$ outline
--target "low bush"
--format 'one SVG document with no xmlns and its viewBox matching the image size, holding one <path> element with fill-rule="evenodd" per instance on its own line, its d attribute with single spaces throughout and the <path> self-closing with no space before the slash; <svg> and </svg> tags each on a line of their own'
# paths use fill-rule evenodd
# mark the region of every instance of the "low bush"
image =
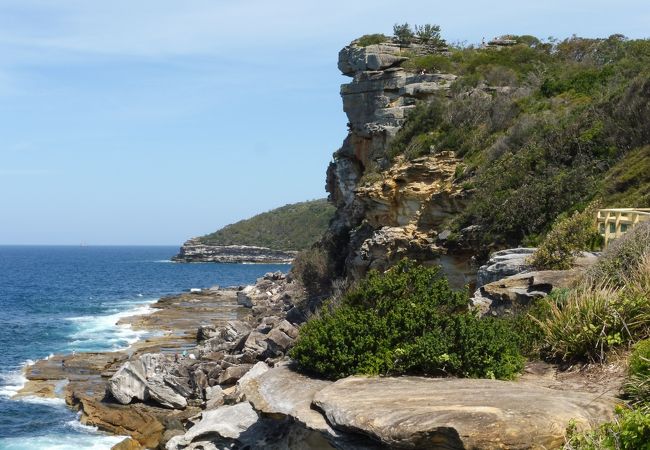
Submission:
<svg viewBox="0 0 650 450">
<path fill-rule="evenodd" d="M 338 306 L 324 307 L 318 317 L 311 320 L 301 328 L 300 336 L 291 354 L 300 369 L 331 379 L 335 379 L 354 374 L 401 374 L 454 375 L 474 377 L 512 378 L 523 368 L 523 359 L 518 349 L 518 339 L 507 321 L 494 318 L 480 319 L 467 308 L 468 300 L 465 293 L 453 291 L 437 267 L 423 267 L 407 261 L 403 261 L 384 274 L 373 271 L 341 299 Z"/>
<path fill-rule="evenodd" d="M 636 270 L 643 258 L 647 258 L 650 253 L 650 222 L 645 222 L 639 224 L 609 245 L 595 266 L 590 269 L 589 274 L 592 279 L 596 282 L 606 280 L 616 286 L 625 286 L 629 275 Z M 643 276 L 643 269 L 638 275 Z"/>
<path fill-rule="evenodd" d="M 364 35 L 357 39 L 357 45 L 361 47 L 366 47 L 370 45 L 380 44 L 386 42 L 390 41 L 390 38 L 383 34 L 368 34 Z"/>
<path fill-rule="evenodd" d="M 551 302 L 550 314 L 539 322 L 544 334 L 543 348 L 548 356 L 564 360 L 585 359 L 600 361 L 604 360 L 608 349 L 631 344 L 650 336 L 650 254 L 642 257 L 628 273 L 623 275 L 624 283 L 620 287 L 606 280 L 594 285 L 594 280 L 587 279 L 576 288 L 567 292 L 565 300 Z"/>
<path fill-rule="evenodd" d="M 650 450 L 650 414 L 640 409 L 632 409 L 620 406 L 616 410 L 616 417 L 614 421 L 603 424 L 598 429 L 581 433 L 576 432 L 575 425 L 569 427 L 567 441 L 564 447 L 565 450 Z"/>
<path fill-rule="evenodd" d="M 303 285 L 310 297 L 317 297 L 327 295 L 331 289 L 332 272 L 327 254 L 324 249 L 314 245 L 312 248 L 299 252 L 293 262 L 291 272 Z"/>
<path fill-rule="evenodd" d="M 546 355 L 552 358 L 567 360 L 587 358 L 602 361 L 606 352 L 611 346 L 622 344 L 628 337 L 625 318 L 633 313 L 625 308 L 619 301 L 617 292 L 613 289 L 603 286 L 599 288 L 594 288 L 587 286 L 581 286 L 576 289 L 568 292 L 566 300 L 562 302 L 552 302 L 549 317 L 540 322 L 544 335 L 544 342 L 543 349 Z"/>
<path fill-rule="evenodd" d="M 600 236 L 595 225 L 595 215 L 596 211 L 595 207 L 590 207 L 581 212 L 576 212 L 569 216 L 558 220 L 542 242 L 532 257 L 531 264 L 539 269 L 550 270 L 563 270 L 571 268 L 576 255 L 583 250 L 593 249 L 600 240 Z"/>
</svg>

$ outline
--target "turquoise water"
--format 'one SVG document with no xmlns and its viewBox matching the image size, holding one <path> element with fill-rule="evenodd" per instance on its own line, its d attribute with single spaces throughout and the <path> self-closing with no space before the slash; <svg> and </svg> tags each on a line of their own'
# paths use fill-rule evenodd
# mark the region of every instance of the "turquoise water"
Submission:
<svg viewBox="0 0 650 450">
<path fill-rule="evenodd" d="M 121 317 L 147 312 L 151 303 L 162 296 L 182 292 L 194 287 L 227 286 L 250 284 L 266 272 L 289 269 L 286 265 L 182 264 L 169 263 L 169 258 L 177 252 L 178 247 L 116 247 L 0 246 L 0 387 L 0 450 L 13 449 L 27 450 L 108 449 L 122 439 L 104 434 L 79 424 L 75 413 L 58 400 L 31 399 L 16 401 L 9 398 L 25 383 L 20 371 L 24 365 L 56 353 L 115 350 L 123 348 L 141 338 L 141 334 L 127 327 L 119 327 L 115 324 Z"/>
</svg>

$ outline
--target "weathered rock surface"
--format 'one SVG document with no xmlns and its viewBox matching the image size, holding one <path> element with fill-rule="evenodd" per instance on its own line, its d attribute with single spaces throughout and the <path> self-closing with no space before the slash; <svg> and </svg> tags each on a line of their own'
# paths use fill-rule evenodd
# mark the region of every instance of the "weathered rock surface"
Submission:
<svg viewBox="0 0 650 450">
<path fill-rule="evenodd" d="M 530 263 L 530 259 L 537 249 L 535 248 L 515 248 L 498 251 L 490 255 L 490 259 L 477 270 L 477 287 L 514 275 L 535 270 Z M 598 257 L 598 253 L 586 252 L 582 252 L 575 258 L 573 266 L 577 268 L 585 268 L 589 267 L 595 263 Z"/>
<path fill-rule="evenodd" d="M 239 438 L 247 429 L 257 422 L 258 416 L 249 403 L 244 402 L 231 406 L 225 406 L 212 410 L 204 411 L 200 421 L 192 427 L 182 436 L 173 437 L 166 445 L 166 449 L 171 450 L 183 448 L 192 442 L 203 437 L 209 437 L 215 434 L 223 438 L 235 440 Z"/>
<path fill-rule="evenodd" d="M 478 269 L 477 276 L 477 288 L 489 283 L 500 280 L 506 277 L 531 270 L 531 267 L 527 260 L 529 259 L 536 250 L 536 248 L 516 248 L 498 251 L 492 254 L 487 262 Z"/>
<path fill-rule="evenodd" d="M 481 315 L 491 315 L 500 316 L 510 314 L 527 307 L 535 300 L 547 296 L 553 289 L 562 288 L 568 288 L 578 281 L 584 273 L 582 269 L 572 269 L 570 270 L 544 271 L 529 272 L 511 276 L 492 282 L 480 287 L 474 294 L 471 300 L 472 305 L 478 308 Z"/>
<path fill-rule="evenodd" d="M 172 388 L 178 384 L 168 385 L 162 377 L 167 374 L 172 360 L 161 354 L 144 354 L 133 360 L 126 362 L 108 381 L 107 389 L 117 401 L 123 404 L 128 404 L 135 399 L 142 401 L 152 400 L 165 407 L 182 409 L 187 406 L 186 398 Z"/>
<path fill-rule="evenodd" d="M 385 270 L 401 258 L 408 257 L 427 263 L 436 262 L 448 252 L 437 238 L 444 221 L 462 208 L 464 192 L 454 181 L 459 162 L 452 153 L 443 149 L 421 148 L 420 152 L 423 156 L 408 162 L 401 158 L 391 161 L 387 154 L 389 143 L 404 123 L 417 101 L 427 101 L 450 87 L 456 76 L 442 73 L 411 73 L 399 66 L 410 55 L 431 54 L 439 51 L 418 43 L 409 44 L 406 48 L 390 41 L 361 48 L 355 41 L 339 53 L 339 68 L 344 74 L 352 77 L 352 81 L 341 87 L 343 107 L 348 119 L 349 133 L 328 169 L 327 188 L 331 200 L 338 210 L 321 244 L 335 259 L 334 264 L 342 274 L 358 280 L 370 269 Z M 451 280 L 455 287 L 462 287 L 467 283 L 462 276 Z M 454 261 L 446 266 L 460 266 L 462 261 Z"/>
<path fill-rule="evenodd" d="M 127 438 L 112 447 L 111 450 L 142 450 L 143 448 L 139 443 L 139 442 L 133 439 L 129 438 Z"/>
<path fill-rule="evenodd" d="M 268 370 L 263 370 L 256 376 L 249 377 L 241 384 L 240 388 L 247 401 L 251 403 L 257 411 L 268 414 L 288 416 L 301 423 L 310 429 L 334 434 L 322 415 L 310 407 L 316 393 L 333 382 L 311 378 L 295 372 L 285 366 L 281 366 Z"/>
<path fill-rule="evenodd" d="M 197 238 L 192 238 L 185 242 L 181 247 L 178 255 L 174 256 L 172 260 L 178 262 L 207 262 L 230 263 L 290 263 L 298 252 L 290 251 L 275 250 L 264 247 L 238 245 L 220 246 L 203 244 Z"/>
<path fill-rule="evenodd" d="M 350 377 L 336 382 L 315 394 L 314 405 L 325 413 L 328 421 L 334 428 L 368 435 L 393 448 L 495 449 L 500 448 L 560 448 L 564 442 L 566 426 L 573 420 L 579 427 L 595 425 L 612 417 L 614 398 L 604 394 L 555 390 L 524 382 L 507 382 L 492 380 L 460 379 L 431 379 L 412 377 L 390 378 L 372 378 Z"/>
</svg>

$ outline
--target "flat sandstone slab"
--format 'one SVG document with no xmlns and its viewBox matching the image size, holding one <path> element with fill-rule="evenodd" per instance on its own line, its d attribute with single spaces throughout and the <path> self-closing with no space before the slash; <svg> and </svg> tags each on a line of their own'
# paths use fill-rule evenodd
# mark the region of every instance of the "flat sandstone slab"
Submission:
<svg viewBox="0 0 650 450">
<path fill-rule="evenodd" d="M 595 393 L 551 389 L 530 383 L 469 379 L 431 379 L 416 377 L 382 378 L 352 377 L 340 380 L 318 392 L 314 398 L 314 405 L 324 412 L 331 425 L 337 429 L 362 433 L 371 436 L 392 447 L 428 449 L 433 448 L 457 449 L 472 448 L 490 449 L 497 448 L 560 448 L 563 444 L 567 425 L 572 419 L 580 426 L 592 426 L 611 419 L 615 401 L 613 397 Z"/>
</svg>

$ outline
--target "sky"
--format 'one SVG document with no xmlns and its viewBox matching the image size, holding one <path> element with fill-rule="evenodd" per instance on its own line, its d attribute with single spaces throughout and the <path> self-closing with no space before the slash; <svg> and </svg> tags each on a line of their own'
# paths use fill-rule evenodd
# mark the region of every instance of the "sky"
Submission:
<svg viewBox="0 0 650 450">
<path fill-rule="evenodd" d="M 252 0 L 0 0 L 0 244 L 179 245 L 190 237 L 209 233 L 227 224 L 288 203 L 325 197 L 325 169 L 346 134 L 346 121 L 339 94 L 340 84 L 349 81 L 336 70 L 338 50 L 355 38 L 368 33 L 391 33 L 393 23 L 440 24 L 444 38 L 452 42 L 478 43 L 483 39 L 509 33 L 563 38 L 568 36 L 605 37 L 618 32 L 632 38 L 650 38 L 650 1 L 573 0 L 533 2 L 503 0 L 499 2 L 366 1 Z"/>
</svg>

